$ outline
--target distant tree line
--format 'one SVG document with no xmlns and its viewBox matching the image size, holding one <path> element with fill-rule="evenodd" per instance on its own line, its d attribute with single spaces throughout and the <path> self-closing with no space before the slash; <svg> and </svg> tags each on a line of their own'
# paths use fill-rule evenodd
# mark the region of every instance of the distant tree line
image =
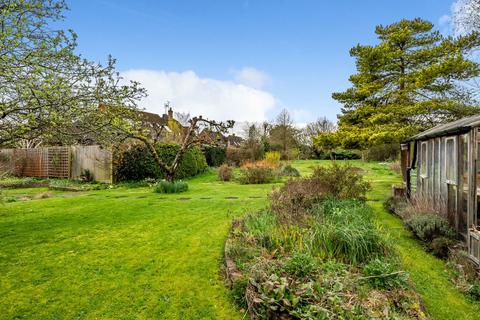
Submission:
<svg viewBox="0 0 480 320">
<path fill-rule="evenodd" d="M 281 158 L 285 160 L 294 159 L 301 159 L 318 158 L 322 152 L 331 150 L 323 150 L 315 148 L 314 141 L 319 134 L 332 133 L 336 130 L 336 124 L 332 121 L 325 117 L 321 117 L 315 121 L 307 124 L 305 127 L 299 127 L 294 121 L 287 109 L 282 109 L 272 122 L 266 121 L 262 123 L 246 123 L 243 129 L 245 140 L 242 147 L 244 150 L 243 158 L 254 160 L 262 159 L 265 153 L 271 151 L 277 151 L 281 153 Z"/>
</svg>

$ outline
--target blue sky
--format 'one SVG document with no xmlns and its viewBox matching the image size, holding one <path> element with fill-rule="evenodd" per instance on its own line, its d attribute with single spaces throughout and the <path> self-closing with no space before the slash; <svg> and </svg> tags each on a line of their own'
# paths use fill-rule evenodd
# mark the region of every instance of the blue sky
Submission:
<svg viewBox="0 0 480 320">
<path fill-rule="evenodd" d="M 320 116 L 335 119 L 341 106 L 331 98 L 331 93 L 349 87 L 348 76 L 355 72 L 354 60 L 349 56 L 349 49 L 358 43 L 375 44 L 374 27 L 379 24 L 389 24 L 404 18 L 421 17 L 431 21 L 444 31 L 448 32 L 448 17 L 451 13 L 452 0 L 340 0 L 336 1 L 278 0 L 168 1 L 128 0 L 67 0 L 70 8 L 64 25 L 76 31 L 79 36 L 79 52 L 89 59 L 102 62 L 109 53 L 118 60 L 118 68 L 127 78 L 141 81 L 152 95 L 140 105 L 151 111 L 161 112 L 165 101 L 169 99 L 178 110 L 220 118 L 233 118 L 240 121 L 270 119 L 283 107 L 289 108 L 298 122 L 309 122 Z"/>
</svg>

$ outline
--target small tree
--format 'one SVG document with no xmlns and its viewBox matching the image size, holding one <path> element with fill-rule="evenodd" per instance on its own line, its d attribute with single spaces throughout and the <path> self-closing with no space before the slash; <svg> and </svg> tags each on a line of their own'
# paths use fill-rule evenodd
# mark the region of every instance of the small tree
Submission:
<svg viewBox="0 0 480 320">
<path fill-rule="evenodd" d="M 164 171 L 166 180 L 170 181 L 174 181 L 175 173 L 182 158 L 186 151 L 195 146 L 207 144 L 220 145 L 222 142 L 220 136 L 228 132 L 229 129 L 233 128 L 234 122 L 235 121 L 229 120 L 225 122 L 221 122 L 205 119 L 202 116 L 194 117 L 189 120 L 189 125 L 186 131 L 181 144 L 174 159 L 171 163 L 165 163 L 159 156 L 155 147 L 155 143 L 141 130 L 136 131 L 129 134 L 129 137 L 142 141 L 148 148 L 158 166 Z M 207 140 L 200 135 L 201 130 L 206 128 L 220 137 L 218 140 L 213 142 L 209 139 Z"/>
<path fill-rule="evenodd" d="M 96 116 L 100 105 L 117 106 L 121 105 L 125 107 L 112 109 L 120 112 L 137 110 L 136 102 L 144 96 L 146 91 L 133 82 L 126 85 L 121 84 L 121 79 L 115 69 L 115 59 L 109 58 L 105 66 L 83 59 L 75 53 L 77 36 L 71 31 L 55 30 L 50 23 L 63 19 L 63 11 L 67 9 L 65 2 L 61 0 L 12 0 L 0 2 L 0 146 L 36 146 L 45 141 L 56 143 L 72 143 L 92 133 L 83 130 L 83 124 L 100 119 Z M 89 123 L 89 127 L 95 127 L 95 123 Z"/>
<path fill-rule="evenodd" d="M 283 157 L 288 157 L 288 153 L 290 149 L 297 146 L 297 129 L 293 125 L 294 123 L 292 118 L 287 109 L 283 109 L 277 117 L 275 123 L 269 131 L 270 143 L 272 147 L 276 149 L 281 151 Z"/>
<path fill-rule="evenodd" d="M 265 151 L 264 146 L 262 139 L 262 128 L 258 125 L 254 123 L 246 123 L 244 130 L 245 134 L 244 135 L 246 138 L 243 144 L 249 153 L 252 160 L 257 160 L 262 158 Z"/>
</svg>

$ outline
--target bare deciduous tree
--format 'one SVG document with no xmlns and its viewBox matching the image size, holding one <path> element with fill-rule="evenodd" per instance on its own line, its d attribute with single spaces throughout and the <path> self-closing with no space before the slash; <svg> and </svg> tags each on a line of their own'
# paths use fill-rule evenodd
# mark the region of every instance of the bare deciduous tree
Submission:
<svg viewBox="0 0 480 320">
<path fill-rule="evenodd" d="M 297 134 L 297 130 L 294 126 L 294 121 L 287 109 L 284 109 L 277 115 L 275 123 L 269 132 L 270 134 L 270 141 L 273 147 L 275 145 L 279 146 L 283 156 L 288 158 L 288 151 L 297 144 L 296 138 Z"/>
<path fill-rule="evenodd" d="M 336 130 L 336 124 L 325 117 L 320 117 L 314 122 L 307 124 L 306 129 L 305 127 L 306 132 L 309 137 L 314 137 L 321 133 L 330 132 L 332 132 Z"/>
<path fill-rule="evenodd" d="M 211 144 L 215 142 L 205 140 L 199 133 L 204 129 L 207 129 L 211 132 L 222 134 L 227 133 L 229 129 L 233 128 L 234 121 L 230 120 L 223 122 L 219 122 L 212 120 L 205 119 L 200 115 L 189 120 L 189 125 L 186 131 L 182 142 L 173 161 L 171 163 L 167 163 L 162 159 L 160 158 L 155 145 L 149 137 L 148 135 L 142 134 L 142 130 L 138 130 L 137 132 L 130 132 L 129 137 L 140 140 L 146 145 L 158 166 L 164 171 L 166 180 L 173 181 L 177 169 L 182 157 L 190 148 L 207 143 Z"/>
</svg>

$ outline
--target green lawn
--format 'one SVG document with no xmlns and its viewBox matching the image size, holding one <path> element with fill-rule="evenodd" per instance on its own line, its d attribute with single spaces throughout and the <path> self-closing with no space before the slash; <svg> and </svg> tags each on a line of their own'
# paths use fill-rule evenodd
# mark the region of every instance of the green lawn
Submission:
<svg viewBox="0 0 480 320">
<path fill-rule="evenodd" d="M 106 190 L 75 194 L 71 197 L 54 197 L 47 199 L 8 203 L 0 207 L 0 317 L 29 319 L 88 318 L 134 319 L 139 318 L 197 319 L 205 318 L 237 319 L 242 317 L 231 303 L 219 271 L 224 241 L 232 218 L 263 206 L 271 185 L 253 186 L 217 182 L 215 174 L 206 174 L 189 181 L 190 191 L 179 195 L 157 195 L 147 188 Z M 44 189 L 6 190 L 7 195 L 41 193 Z M 191 200 L 176 200 L 188 196 Z M 225 197 L 239 197 L 236 201 Z"/>
<path fill-rule="evenodd" d="M 220 272 L 223 245 L 232 218 L 264 206 L 272 185 L 240 185 L 234 182 L 225 183 L 217 182 L 215 174 L 209 173 L 189 181 L 190 191 L 179 195 L 157 195 L 147 188 L 129 189 L 123 188 L 79 193 L 62 197 L 58 195 L 52 198 L 9 203 L 0 207 L 0 318 L 51 319 L 135 319 L 139 318 L 180 319 L 240 319 L 244 316 L 235 308 L 223 283 Z M 475 319 L 480 313 L 480 306 L 469 302 L 450 284 L 443 270 L 444 264 L 424 252 L 403 228 L 401 221 L 382 210 L 381 201 L 388 195 L 391 184 L 400 179 L 385 166 L 374 164 L 366 164 L 356 161 L 354 165 L 363 167 L 374 188 L 368 197 L 377 214 L 379 224 L 393 239 L 433 319 Z M 311 172 L 311 166 L 325 161 L 297 161 L 293 164 L 304 174 Z M 8 195 L 41 193 L 44 189 L 7 190 Z M 239 197 L 230 201 L 225 197 Z"/>
</svg>

